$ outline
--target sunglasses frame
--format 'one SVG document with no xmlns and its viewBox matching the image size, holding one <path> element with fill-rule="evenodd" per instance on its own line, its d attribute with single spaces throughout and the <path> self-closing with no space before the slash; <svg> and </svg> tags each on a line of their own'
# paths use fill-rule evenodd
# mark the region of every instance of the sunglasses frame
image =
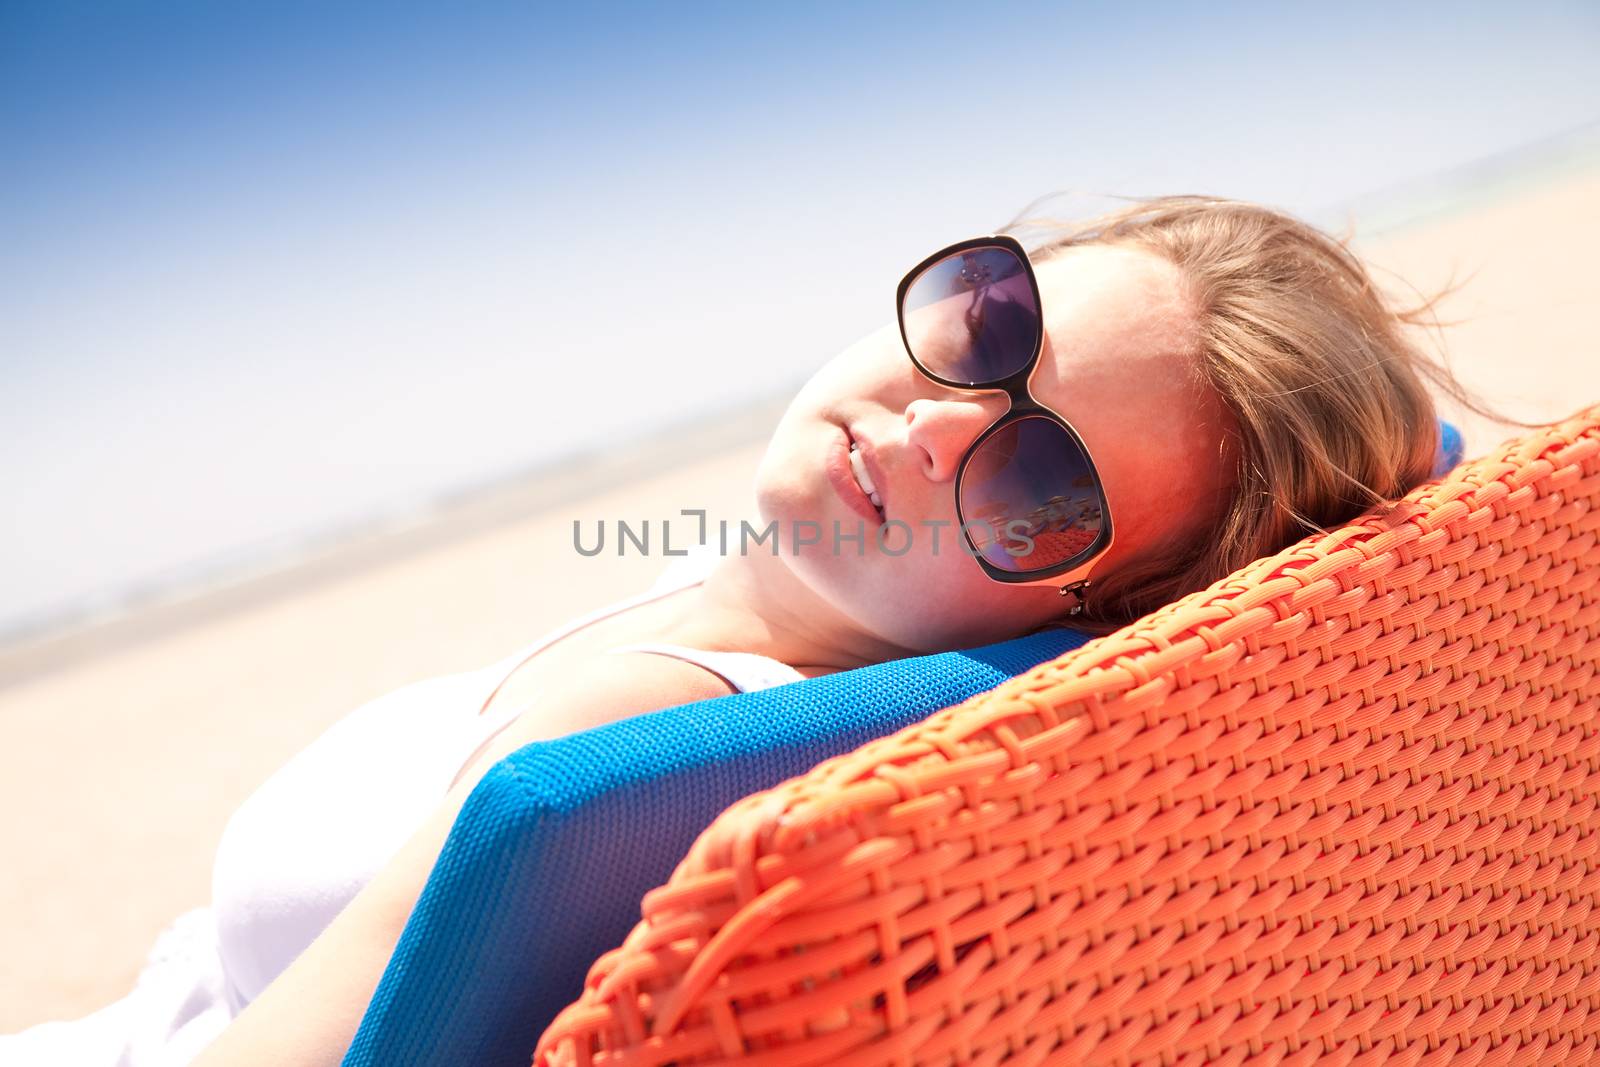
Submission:
<svg viewBox="0 0 1600 1067">
<path fill-rule="evenodd" d="M 1074 427 L 1058 413 L 1039 402 L 1030 392 L 1029 383 L 1041 360 L 1044 339 L 1042 303 L 1035 271 L 1021 243 L 1009 235 L 990 235 L 963 240 L 936 251 L 907 272 L 897 287 L 896 314 L 904 348 L 919 373 L 945 387 L 970 392 L 1004 391 L 1008 396 L 1008 410 L 969 444 L 957 468 L 953 486 L 957 513 L 962 535 L 973 550 L 975 558 L 990 579 L 1007 584 L 1032 584 L 1067 573 L 1104 554 L 1114 541 L 1112 518 L 1102 481 L 1091 454 Z M 1093 542 L 1083 550 L 1057 565 L 1028 571 L 1006 571 L 987 560 L 966 529 L 960 490 L 968 465 L 983 444 L 1002 429 L 1029 418 L 1044 418 L 1063 429 L 1082 454 L 1091 474 L 1102 517 L 1101 529 Z M 935 374 L 917 359 L 905 330 L 905 298 L 912 284 L 931 266 L 963 251 L 998 247 L 1014 254 L 1024 268 L 1039 315 L 1039 326 L 1030 358 L 1022 367 L 1004 379 L 978 384 L 956 381 Z"/>
</svg>

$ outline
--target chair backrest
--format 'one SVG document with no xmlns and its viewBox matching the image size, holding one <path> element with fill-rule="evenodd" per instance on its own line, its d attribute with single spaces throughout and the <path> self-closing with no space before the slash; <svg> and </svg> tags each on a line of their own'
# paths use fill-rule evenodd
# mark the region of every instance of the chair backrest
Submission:
<svg viewBox="0 0 1600 1067">
<path fill-rule="evenodd" d="M 697 835 L 728 805 L 988 688 L 1088 640 L 1082 633 L 1056 630 L 973 650 L 916 657 L 648 714 L 520 749 L 492 767 L 467 799 L 343 1062 L 349 1067 L 399 1064 L 527 1067 L 539 1034 L 560 1008 L 577 996 L 594 957 L 615 945 L 638 918 L 641 895 L 666 880 Z"/>
<path fill-rule="evenodd" d="M 558 1016 L 537 1045 L 539 1067 L 749 1062 L 791 1065 L 1104 1064 L 1575 1064 L 1600 1058 L 1600 408 L 1513 442 L 1351 525 L 1304 541 L 1122 630 L 729 808 L 698 839 L 666 884 L 643 897 L 643 920 L 590 970 L 582 996 Z"/>
</svg>

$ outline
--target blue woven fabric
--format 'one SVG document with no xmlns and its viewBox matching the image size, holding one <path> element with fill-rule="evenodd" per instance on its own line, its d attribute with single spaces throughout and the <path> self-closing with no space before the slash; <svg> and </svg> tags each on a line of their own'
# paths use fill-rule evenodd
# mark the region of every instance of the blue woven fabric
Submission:
<svg viewBox="0 0 1600 1067">
<path fill-rule="evenodd" d="M 1434 477 L 1441 477 L 1463 461 L 1464 442 L 1460 431 L 1451 423 L 1440 420 L 1440 441 L 1435 460 Z"/>
<path fill-rule="evenodd" d="M 577 998 L 592 961 L 621 941 L 639 918 L 642 895 L 666 880 L 701 831 L 731 803 L 915 722 L 1086 642 L 1082 633 L 1054 630 L 974 650 L 917 657 L 660 711 L 521 749 L 490 768 L 459 815 L 343 1062 L 345 1067 L 451 1065 L 527 1067 L 538 1037 L 560 1009 Z"/>
</svg>

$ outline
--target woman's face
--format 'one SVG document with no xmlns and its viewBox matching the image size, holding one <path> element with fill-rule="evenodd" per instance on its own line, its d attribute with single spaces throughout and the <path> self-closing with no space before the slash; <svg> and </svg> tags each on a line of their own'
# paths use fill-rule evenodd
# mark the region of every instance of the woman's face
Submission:
<svg viewBox="0 0 1600 1067">
<path fill-rule="evenodd" d="M 1216 395 L 1201 382 L 1194 362 L 1196 323 L 1174 264 L 1131 246 L 1072 246 L 1036 264 L 1044 326 L 1042 356 L 1029 384 L 1035 398 L 1074 425 L 1095 462 L 1114 524 L 1115 545 L 1080 571 L 1030 586 L 989 580 L 958 536 L 954 476 L 967 447 L 1008 409 L 1004 392 L 955 390 L 926 379 L 911 363 L 894 321 L 846 349 L 817 372 L 791 403 L 773 435 L 756 476 L 761 525 L 778 523 L 779 555 L 801 580 L 871 633 L 911 651 L 934 651 L 1006 639 L 1062 614 L 1059 586 L 1082 576 L 1098 577 L 1194 529 L 1213 515 L 1229 482 L 1221 442 L 1230 420 Z M 873 527 L 837 487 L 840 466 L 848 477 L 848 440 L 865 452 L 887 520 L 904 521 L 911 533 L 889 526 L 881 551 Z M 835 521 L 844 536 L 865 528 L 864 545 L 832 539 Z M 791 534 L 796 531 L 822 540 L 793 552 Z"/>
</svg>

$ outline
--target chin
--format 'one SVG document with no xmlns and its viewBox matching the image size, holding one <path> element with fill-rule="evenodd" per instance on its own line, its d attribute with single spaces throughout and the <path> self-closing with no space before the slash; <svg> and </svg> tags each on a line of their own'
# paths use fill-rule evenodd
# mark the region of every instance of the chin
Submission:
<svg viewBox="0 0 1600 1067">
<path fill-rule="evenodd" d="M 803 468 L 799 447 L 787 416 L 780 422 L 767 442 L 757 468 L 756 479 L 758 486 L 787 480 L 786 475 L 792 476 L 795 471 Z"/>
<path fill-rule="evenodd" d="M 763 526 L 774 520 L 779 521 L 785 549 L 788 541 L 790 523 L 808 519 L 826 524 L 830 514 L 823 493 L 830 491 L 822 470 L 821 447 L 804 434 L 786 433 L 783 424 L 769 442 L 755 473 L 753 489 L 759 517 Z"/>
<path fill-rule="evenodd" d="M 754 488 L 758 532 L 772 523 L 777 522 L 781 551 L 787 554 L 789 549 L 790 527 L 797 520 L 806 518 L 815 512 L 815 502 L 808 499 L 802 487 L 794 483 L 758 476 Z"/>
</svg>

